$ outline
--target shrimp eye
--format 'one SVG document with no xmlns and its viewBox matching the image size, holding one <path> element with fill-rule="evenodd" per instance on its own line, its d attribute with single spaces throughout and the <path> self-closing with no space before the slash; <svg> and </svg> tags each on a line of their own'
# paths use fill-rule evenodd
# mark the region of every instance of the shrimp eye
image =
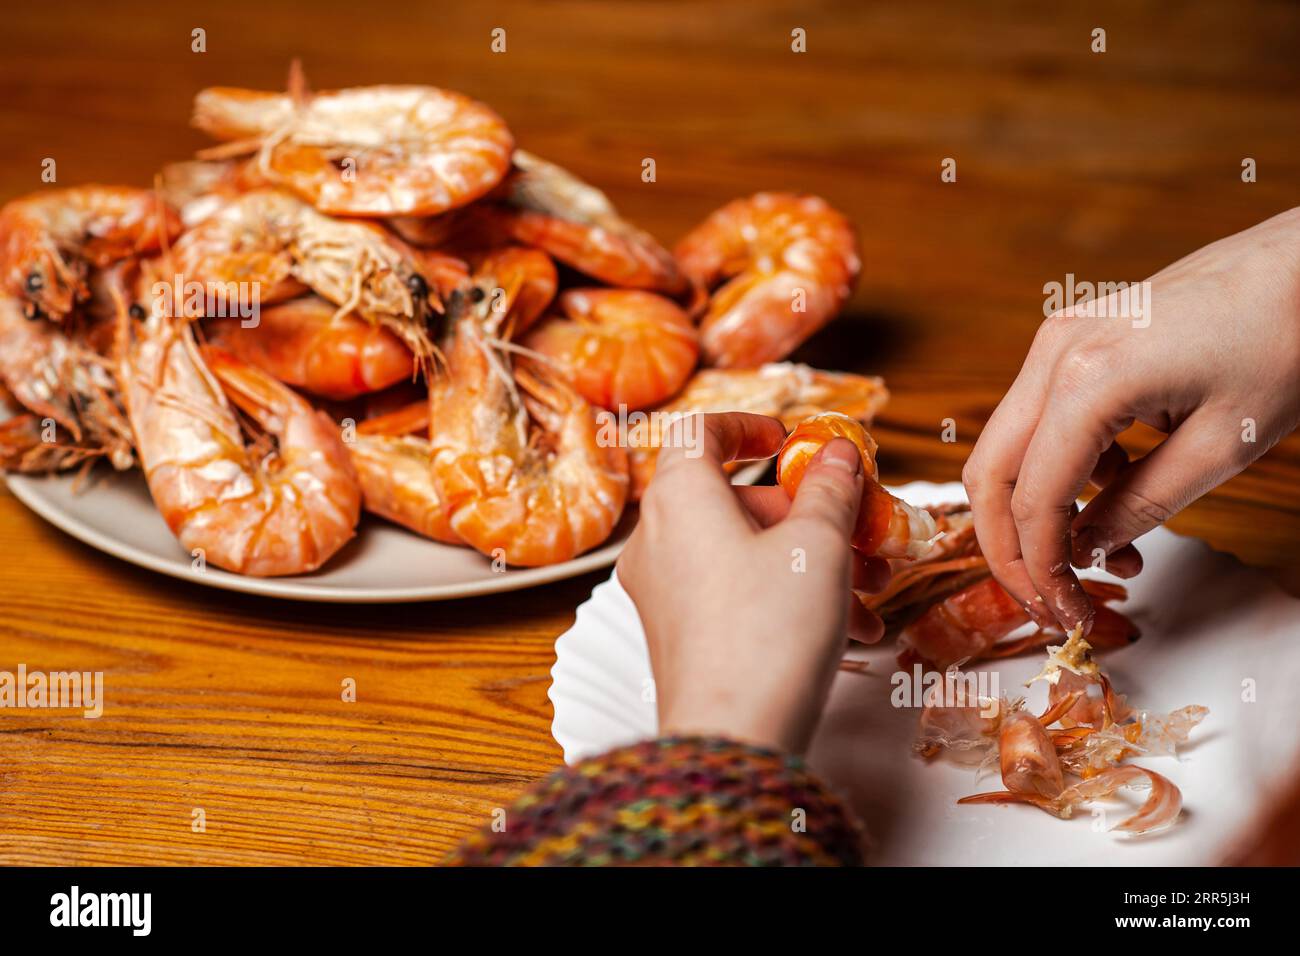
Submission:
<svg viewBox="0 0 1300 956">
<path fill-rule="evenodd" d="M 137 303 L 133 303 L 128 309 L 128 313 L 131 318 L 137 320 L 142 320 L 145 316 L 145 312 L 142 306 Z"/>
<path fill-rule="evenodd" d="M 470 302 L 477 304 L 483 301 L 486 296 L 486 292 L 481 288 L 477 286 L 470 287 L 469 294 Z"/>
<path fill-rule="evenodd" d="M 425 278 L 417 273 L 413 273 L 407 280 L 407 285 L 412 294 L 418 297 L 428 296 L 429 288 Z"/>
<path fill-rule="evenodd" d="M 25 284 L 26 292 L 34 294 L 40 292 L 44 287 L 44 277 L 38 272 L 33 272 L 27 275 Z"/>
</svg>

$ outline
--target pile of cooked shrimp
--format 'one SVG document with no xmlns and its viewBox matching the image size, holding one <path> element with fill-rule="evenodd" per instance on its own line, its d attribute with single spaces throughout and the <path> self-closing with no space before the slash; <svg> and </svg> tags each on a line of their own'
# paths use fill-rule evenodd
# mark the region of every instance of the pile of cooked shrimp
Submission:
<svg viewBox="0 0 1300 956">
<path fill-rule="evenodd" d="M 842 308 L 860 269 L 855 237 L 845 218 L 817 197 L 765 192 L 721 207 L 669 250 L 621 217 L 601 192 L 553 164 L 518 149 L 501 116 L 464 95 L 427 86 L 381 86 L 312 93 L 296 69 L 284 94 L 215 87 L 197 94 L 192 122 L 219 144 L 161 171 L 152 189 L 112 186 L 52 187 L 9 203 L 0 212 L 0 380 L 22 412 L 0 425 L 0 461 L 10 471 L 53 472 L 105 462 L 118 470 L 140 467 L 154 501 L 182 547 L 220 568 L 247 575 L 297 575 L 319 568 L 348 543 L 364 510 L 440 542 L 472 548 L 508 566 L 536 566 L 565 561 L 602 543 L 647 485 L 667 423 L 693 411 L 747 410 L 793 422 L 828 408 L 868 422 L 888 397 L 880 379 L 817 370 L 780 361 Z"/>
<path fill-rule="evenodd" d="M 471 548 L 505 565 L 536 566 L 565 561 L 604 542 L 652 478 L 657 450 L 675 419 L 695 412 L 744 411 L 779 417 L 792 431 L 778 459 L 778 480 L 792 495 L 815 451 L 836 436 L 856 442 L 868 477 L 853 546 L 893 564 L 889 587 L 857 598 L 900 639 L 900 663 L 958 680 L 960 663 L 1042 650 L 1052 631 L 1014 638 L 1029 616 L 992 578 L 965 506 L 920 510 L 894 497 L 877 482 L 876 445 L 865 428 L 888 398 L 881 379 L 814 369 L 781 361 L 842 309 L 860 268 L 853 231 L 843 216 L 817 197 L 766 192 L 732 202 L 710 215 L 670 251 L 622 218 L 598 189 L 519 148 L 498 114 L 463 95 L 431 87 L 385 86 L 312 93 L 296 69 L 284 94 L 215 87 L 197 95 L 192 122 L 220 144 L 162 170 L 153 188 L 94 186 L 45 189 L 0 209 L 0 382 L 21 412 L 0 424 L 0 465 L 23 473 L 140 468 L 156 505 L 182 547 L 218 567 L 248 575 L 297 575 L 320 568 L 354 536 L 363 509 L 438 542 Z M 1172 752 L 1205 712 L 1192 707 L 1160 719 L 1133 712 L 1112 690 L 1074 636 L 1050 657 L 1051 706 L 1036 719 L 1019 702 L 940 697 L 924 708 L 920 747 L 998 754 L 1006 790 L 971 800 L 1028 802 L 1062 815 L 1141 776 L 1154 792 L 1127 830 L 1144 831 L 1173 821 L 1182 800 L 1169 780 L 1120 762 L 1135 753 Z M 1139 636 L 1131 621 L 1103 604 L 1126 597 L 1121 586 L 1086 582 L 1099 607 L 1090 639 L 1097 651 L 1125 646 Z"/>
</svg>

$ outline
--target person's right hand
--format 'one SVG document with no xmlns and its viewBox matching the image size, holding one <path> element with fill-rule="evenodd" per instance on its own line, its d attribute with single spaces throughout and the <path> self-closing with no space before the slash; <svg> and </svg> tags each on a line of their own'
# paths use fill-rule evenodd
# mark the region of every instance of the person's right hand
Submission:
<svg viewBox="0 0 1300 956">
<path fill-rule="evenodd" d="M 1300 422 L 1300 207 L 1199 250 L 1152 276 L 1148 326 L 1126 318 L 1084 317 L 1069 308 L 1044 320 L 1018 377 L 984 429 L 963 471 L 980 544 L 998 581 L 1041 623 L 1053 617 L 1065 628 L 1091 625 L 1092 609 L 1071 567 L 1093 564 L 1094 548 L 1105 552 L 1107 569 L 1128 578 L 1141 569 L 1141 559 L 1131 543 L 1261 456 Z M 1136 420 L 1169 434 L 1149 455 L 1131 463 L 1114 438 Z M 1076 497 L 1090 479 L 1102 489 L 1080 514 L 1075 512 Z"/>
</svg>

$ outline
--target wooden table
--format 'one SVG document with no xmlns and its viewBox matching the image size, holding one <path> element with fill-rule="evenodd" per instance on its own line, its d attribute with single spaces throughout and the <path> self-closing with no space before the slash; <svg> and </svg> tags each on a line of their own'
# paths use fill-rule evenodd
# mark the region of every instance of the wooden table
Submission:
<svg viewBox="0 0 1300 956">
<path fill-rule="evenodd" d="M 1056 279 L 1137 280 L 1190 250 L 1300 202 L 1300 7 L 1277 3 L 966 4 L 957 2 L 892 4 L 616 3 L 481 4 L 303 4 L 296 14 L 252 0 L 229 0 L 197 14 L 146 2 L 23 5 L 8 11 L 0 45 L 0 197 L 41 189 L 41 160 L 56 158 L 59 182 L 148 182 L 155 168 L 204 144 L 186 125 L 191 95 L 210 83 L 275 89 L 298 54 L 318 87 L 385 82 L 438 83 L 486 99 L 507 117 L 522 144 L 603 186 L 630 217 L 670 242 L 723 200 L 763 188 L 813 190 L 847 212 L 860 228 L 866 271 L 846 315 L 802 351 L 807 361 L 886 375 L 895 397 L 878 428 L 886 479 L 955 479 L 980 427 L 1011 380 L 1042 313 L 1043 284 Z M 546 696 L 554 642 L 600 575 L 509 596 L 398 607 L 315 607 L 226 594 L 156 576 L 101 555 L 40 522 L 7 494 L 0 498 L 0 668 L 105 670 L 108 708 L 97 722 L 50 712 L 0 711 L 0 863 L 421 864 L 437 861 L 467 830 L 559 763 Z M 1296 583 L 1300 441 L 1293 438 L 1173 523 Z M 1092 28 L 1106 28 L 1108 53 L 1090 52 Z M 1241 182 L 1242 158 L 1258 161 L 1258 183 Z M 506 28 L 507 53 L 490 52 L 492 28 Z M 957 159 L 957 183 L 939 181 L 943 158 Z M 793 28 L 807 30 L 807 53 L 790 51 Z M 939 441 L 943 418 L 957 422 L 957 442 Z M 657 182 L 640 181 L 643 158 L 656 159 Z M 206 53 L 190 52 L 193 29 L 206 29 Z M 341 681 L 356 679 L 357 702 L 341 701 Z M 206 832 L 193 832 L 194 809 L 205 811 Z"/>
</svg>

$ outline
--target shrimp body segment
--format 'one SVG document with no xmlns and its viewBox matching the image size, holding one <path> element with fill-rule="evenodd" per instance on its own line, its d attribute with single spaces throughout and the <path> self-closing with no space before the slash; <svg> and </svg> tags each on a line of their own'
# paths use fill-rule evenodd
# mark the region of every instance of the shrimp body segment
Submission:
<svg viewBox="0 0 1300 956">
<path fill-rule="evenodd" d="M 232 199 L 181 237 L 172 252 L 176 269 L 186 280 L 212 288 L 244 283 L 262 306 L 289 299 L 309 288 L 346 312 L 353 312 L 370 322 L 388 326 L 403 340 L 422 363 L 432 352 L 426 324 L 435 301 L 423 257 L 377 224 L 331 219 L 284 192 L 256 189 Z"/>
<path fill-rule="evenodd" d="M 224 319 L 208 322 L 205 328 L 209 341 L 285 383 L 326 398 L 344 400 L 383 389 L 413 377 L 416 368 L 411 350 L 387 327 L 373 325 L 350 313 L 339 314 L 338 307 L 316 296 L 307 296 L 261 310 L 259 324 L 248 326 L 238 319 Z"/>
<path fill-rule="evenodd" d="M 6 204 L 0 212 L 0 290 L 22 302 L 28 317 L 42 316 L 61 322 L 77 304 L 90 296 L 87 281 L 89 268 L 103 268 L 121 259 L 155 251 L 162 242 L 175 236 L 181 227 L 177 215 L 148 190 L 127 187 L 90 185 L 38 192 Z"/>
<path fill-rule="evenodd" d="M 319 567 L 352 537 L 360 513 L 361 491 L 336 424 L 271 376 L 216 348 L 201 355 L 188 322 L 151 314 L 138 322 L 122 313 L 119 375 L 140 459 L 151 494 L 166 523 L 185 549 L 214 565 L 242 574 L 265 576 L 306 573 Z M 276 441 L 246 444 L 232 401 Z"/>
<path fill-rule="evenodd" d="M 561 295 L 557 303 L 559 314 L 546 319 L 526 336 L 521 344 L 554 360 L 565 371 L 577 390 L 589 402 L 611 410 L 643 408 L 663 402 L 679 391 L 694 369 L 699 354 L 695 329 L 686 314 L 669 299 L 641 290 L 570 289 Z"/>
<path fill-rule="evenodd" d="M 860 268 L 854 233 L 847 220 L 819 197 L 777 193 L 760 193 L 722 206 L 680 241 L 675 250 L 676 259 L 692 282 L 712 293 L 700 325 L 705 364 L 723 367 L 753 367 L 783 358 L 836 315 L 847 299 Z"/>
<path fill-rule="evenodd" d="M 596 410 L 569 387 L 527 367 L 512 368 L 488 338 L 488 294 L 479 289 L 481 304 L 469 306 L 467 297 L 455 304 L 447 342 L 442 346 L 448 369 L 430 387 L 430 425 L 433 481 L 455 533 L 478 551 L 516 566 L 538 566 L 565 561 L 606 541 L 622 513 L 628 491 L 627 453 L 615 443 L 602 444 Z"/>
<path fill-rule="evenodd" d="M 787 437 L 777 458 L 777 479 L 789 496 L 794 498 L 807 466 L 826 443 L 837 437 L 847 438 L 858 448 L 865 476 L 862 501 L 852 541 L 854 548 L 865 554 L 891 558 L 912 559 L 923 557 L 933 544 L 938 534 L 933 517 L 924 508 L 917 508 L 893 496 L 880 485 L 875 461 L 876 443 L 860 422 L 850 416 L 835 412 L 823 412 L 800 423 Z"/>
<path fill-rule="evenodd" d="M 558 260 L 599 281 L 616 287 L 644 289 L 674 295 L 687 291 L 687 283 L 675 259 L 652 236 L 623 220 L 605 194 L 562 168 L 518 149 L 515 154 L 516 171 L 507 182 L 508 203 L 499 213 L 497 224 L 517 242 L 542 249 Z"/>
<path fill-rule="evenodd" d="M 431 216 L 475 201 L 498 184 L 510 167 L 513 139 L 502 118 L 487 106 L 458 93 L 427 86 L 375 86 L 296 95 L 211 87 L 199 93 L 194 103 L 193 124 L 215 138 L 256 149 L 258 170 L 269 180 L 290 189 L 324 213 L 348 216 Z"/>
<path fill-rule="evenodd" d="M 412 408 L 407 408 L 361 423 L 348 447 L 362 488 L 364 508 L 370 512 L 434 540 L 449 544 L 464 544 L 451 526 L 446 510 L 433 482 L 431 467 L 432 448 L 427 438 L 409 432 L 427 428 L 428 407 L 425 401 Z"/>
</svg>

